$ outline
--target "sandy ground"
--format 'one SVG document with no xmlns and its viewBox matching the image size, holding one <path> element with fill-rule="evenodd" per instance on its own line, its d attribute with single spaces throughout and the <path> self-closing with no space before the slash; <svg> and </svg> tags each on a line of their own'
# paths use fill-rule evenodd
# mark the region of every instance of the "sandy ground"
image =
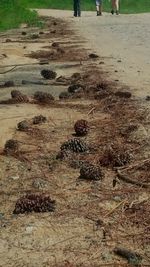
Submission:
<svg viewBox="0 0 150 267">
<path fill-rule="evenodd" d="M 0 87 L 0 100 L 9 99 L 11 90 L 17 89 L 31 97 L 36 90 L 40 90 L 52 93 L 56 100 L 53 105 L 43 106 L 25 103 L 17 103 L 13 105 L 0 105 L 0 120 L 1 124 L 0 139 L 0 149 L 2 153 L 5 142 L 10 138 L 18 139 L 20 155 L 11 156 L 0 153 L 0 200 L 1 204 L 0 215 L 0 267 L 47 267 L 102 266 L 129 267 L 128 263 L 113 253 L 114 246 L 123 246 L 129 249 L 140 253 L 144 259 L 142 267 L 149 266 L 149 232 L 148 223 L 149 217 L 148 206 L 149 190 L 119 180 L 114 188 L 112 185 L 116 176 L 116 171 L 110 168 L 103 168 L 104 180 L 100 181 L 79 181 L 79 167 L 73 167 L 69 161 L 56 160 L 56 156 L 63 142 L 74 137 L 74 131 L 73 126 L 77 119 L 86 119 L 90 124 L 90 133 L 81 139 L 98 149 L 86 155 L 73 155 L 76 164 L 80 156 L 98 164 L 103 151 L 108 144 L 117 142 L 119 148 L 125 145 L 132 155 L 131 164 L 124 170 L 132 179 L 149 183 L 149 114 L 141 104 L 150 104 L 144 98 L 149 94 L 148 57 L 150 49 L 148 45 L 149 21 L 149 15 L 123 16 L 113 17 L 105 13 L 103 17 L 97 18 L 94 12 L 85 12 L 81 18 L 73 19 L 71 11 L 39 10 L 40 15 L 52 16 L 65 19 L 76 32 L 76 34 L 72 33 L 61 35 L 62 28 L 57 21 L 58 35 L 54 36 L 45 32 L 36 42 L 32 42 L 28 35 L 22 37 L 22 31 L 30 31 L 30 29 L 22 29 L 10 31 L 1 35 L 0 68 L 0 77 L 0 83 L 10 80 L 15 81 L 15 87 Z M 80 72 L 85 78 L 86 85 L 91 77 L 91 88 L 101 82 L 101 75 L 112 82 L 116 81 L 116 88 L 108 88 L 114 92 L 122 87 L 129 91 L 128 85 L 134 97 L 127 99 L 117 97 L 113 94 L 110 98 L 96 100 L 92 98 L 86 99 L 82 98 L 64 101 L 58 101 L 59 92 L 67 91 L 68 85 L 62 86 L 46 85 L 22 85 L 22 79 L 29 80 L 44 81 L 40 74 L 41 69 L 46 67 L 55 70 L 58 76 L 62 75 L 69 77 L 76 72 Z M 59 56 L 57 60 L 49 60 L 49 64 L 44 67 L 40 65 L 21 66 L 8 73 L 9 68 L 3 65 L 29 63 L 27 64 L 37 63 L 39 59 L 29 58 L 26 54 L 40 50 L 50 50 L 53 42 L 65 43 L 66 51 L 72 46 L 79 46 L 84 55 L 94 52 L 99 55 L 99 60 L 83 60 L 79 56 L 76 60 L 72 60 L 73 50 L 64 58 Z M 16 201 L 23 195 L 30 192 L 35 193 L 46 193 L 56 200 L 56 209 L 54 213 L 33 213 L 18 215 L 13 214 Z M 33 128 L 38 131 L 21 132 L 16 130 L 17 123 L 24 119 L 29 120 Z M 47 117 L 47 123 L 35 126 L 32 123 L 32 118 L 39 113 Z M 30 34 L 38 33 L 40 29 L 32 29 Z M 130 48 L 131 43 L 135 45 L 138 52 Z M 6 42 L 6 38 L 11 38 L 15 42 Z M 127 27 L 130 21 L 132 27 Z M 96 72 L 99 66 L 101 72 Z M 140 103 L 138 110 L 135 106 Z M 142 34 L 142 39 L 137 37 Z M 140 101 L 135 101 L 137 97 Z"/>
<path fill-rule="evenodd" d="M 103 68 L 107 71 L 109 71 L 110 79 L 118 80 L 121 84 L 130 86 L 132 92 L 138 97 L 146 98 L 144 97 L 150 93 L 150 44 L 149 46 L 150 38 L 150 14 L 125 15 L 113 16 L 105 12 L 102 17 L 96 17 L 96 12 L 82 12 L 82 18 L 73 18 L 71 11 L 47 10 L 40 10 L 39 13 L 41 15 L 54 16 L 66 19 L 75 29 L 81 38 L 81 35 L 87 42 L 87 47 L 90 48 L 103 58 L 104 63 Z"/>
</svg>

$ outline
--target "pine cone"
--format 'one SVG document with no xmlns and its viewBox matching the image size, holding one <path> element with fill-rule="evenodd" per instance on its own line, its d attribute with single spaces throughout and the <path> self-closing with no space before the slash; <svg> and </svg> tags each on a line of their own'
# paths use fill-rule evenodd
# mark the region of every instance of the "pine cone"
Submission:
<svg viewBox="0 0 150 267">
<path fill-rule="evenodd" d="M 33 119 L 33 124 L 37 124 L 44 123 L 47 121 L 46 117 L 42 116 L 44 115 L 38 115 L 40 116 L 35 116 Z"/>
<path fill-rule="evenodd" d="M 13 87 L 15 85 L 13 81 L 9 80 L 11 81 L 6 81 L 4 84 L 5 87 Z"/>
<path fill-rule="evenodd" d="M 71 156 L 71 152 L 68 150 L 63 149 L 65 150 L 60 150 L 56 156 L 56 159 L 62 160 L 66 160 L 67 159 Z"/>
<path fill-rule="evenodd" d="M 68 92 L 70 93 L 74 93 L 79 92 L 82 88 L 83 90 L 83 86 L 79 84 L 72 84 L 74 85 L 70 85 L 68 88 Z"/>
<path fill-rule="evenodd" d="M 54 99 L 54 97 L 49 93 L 38 91 L 36 93 L 35 91 L 34 97 L 38 102 L 43 103 L 51 103 Z"/>
<path fill-rule="evenodd" d="M 30 212 L 51 212 L 55 210 L 55 201 L 50 198 L 49 196 L 42 194 L 39 195 L 32 194 L 24 196 L 17 200 L 14 211 L 12 212 L 15 214 Z"/>
<path fill-rule="evenodd" d="M 70 164 L 70 168 L 71 167 L 75 169 L 81 168 L 85 163 L 85 162 L 79 159 L 80 160 L 76 159 L 72 159 L 70 162 L 69 166 Z"/>
<path fill-rule="evenodd" d="M 4 152 L 7 154 L 13 154 L 17 152 L 19 148 L 19 145 L 17 140 L 9 139 L 11 140 L 7 140 L 4 147 Z"/>
<path fill-rule="evenodd" d="M 11 93 L 11 97 L 14 98 L 15 98 L 22 95 L 22 93 L 18 90 L 12 90 Z"/>
<path fill-rule="evenodd" d="M 28 103 L 29 102 L 29 98 L 25 95 L 23 94 L 18 90 L 13 90 L 12 89 L 11 94 L 13 100 L 12 103 Z"/>
<path fill-rule="evenodd" d="M 59 99 L 69 99 L 71 96 L 72 95 L 68 92 L 61 92 L 59 95 Z"/>
<path fill-rule="evenodd" d="M 28 103 L 29 102 L 29 98 L 25 95 L 23 94 L 19 96 L 18 96 L 15 98 L 14 99 L 16 103 Z"/>
<path fill-rule="evenodd" d="M 72 74 L 71 78 L 73 81 L 77 81 L 81 79 L 81 74 L 79 73 L 73 73 L 73 76 Z"/>
<path fill-rule="evenodd" d="M 101 180 L 103 175 L 102 176 L 102 172 L 100 166 L 98 166 L 91 164 L 87 162 L 88 163 L 86 163 L 81 167 L 80 172 L 80 177 L 81 179 L 92 180 Z"/>
<path fill-rule="evenodd" d="M 61 150 L 71 150 L 72 152 L 81 153 L 79 152 L 84 152 L 88 151 L 88 147 L 86 143 L 83 141 L 79 139 L 72 139 L 70 140 L 69 140 L 65 142 L 61 145 Z"/>
<path fill-rule="evenodd" d="M 17 127 L 20 132 L 21 131 L 27 131 L 29 128 L 29 123 L 25 120 L 22 121 L 17 124 Z"/>
<path fill-rule="evenodd" d="M 88 122 L 86 120 L 80 119 L 82 120 L 79 120 L 75 123 L 74 128 L 75 131 L 78 136 L 83 136 L 87 134 L 89 130 Z"/>
<path fill-rule="evenodd" d="M 101 160 L 100 158 L 100 163 L 104 166 L 108 166 L 119 167 L 123 166 L 129 163 L 131 159 L 131 154 L 128 152 L 123 148 L 122 148 L 119 150 L 118 148 L 114 148 L 110 147 L 112 148 L 106 149 L 103 156 Z"/>
<path fill-rule="evenodd" d="M 44 68 L 41 72 L 41 76 L 45 78 L 46 79 L 51 79 L 49 80 L 54 79 L 55 79 L 57 75 L 57 73 L 51 70 L 45 69 Z"/>
</svg>

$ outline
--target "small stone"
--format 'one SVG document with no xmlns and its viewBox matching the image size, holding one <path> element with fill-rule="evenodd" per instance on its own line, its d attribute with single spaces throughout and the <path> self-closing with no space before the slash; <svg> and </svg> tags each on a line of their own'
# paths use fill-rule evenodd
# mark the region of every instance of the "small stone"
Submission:
<svg viewBox="0 0 150 267">
<path fill-rule="evenodd" d="M 59 43 L 55 42 L 53 42 L 51 46 L 54 47 L 59 47 Z"/>
<path fill-rule="evenodd" d="M 0 220 L 4 219 L 4 213 L 1 213 L 0 211 Z"/>
<path fill-rule="evenodd" d="M 118 91 L 114 94 L 117 96 L 121 98 L 131 98 L 132 94 L 130 92 L 126 91 Z"/>
<path fill-rule="evenodd" d="M 30 225 L 26 227 L 25 232 L 27 234 L 32 234 L 33 231 L 35 227 L 31 225 Z"/>
<path fill-rule="evenodd" d="M 18 180 L 20 178 L 19 175 L 15 175 L 17 176 L 10 176 L 9 179 L 14 180 Z"/>
<path fill-rule="evenodd" d="M 107 261 L 111 261 L 112 259 L 112 255 L 108 252 L 103 252 L 101 255 L 102 259 L 107 262 Z"/>
<path fill-rule="evenodd" d="M 31 37 L 31 39 L 38 39 L 39 37 L 39 35 L 37 34 L 32 34 Z"/>
<path fill-rule="evenodd" d="M 122 201 L 122 198 L 119 196 L 114 196 L 113 199 L 114 201 L 118 202 Z"/>
<path fill-rule="evenodd" d="M 24 31 L 20 34 L 24 35 L 28 34 Z"/>
<path fill-rule="evenodd" d="M 148 96 L 150 95 L 146 96 L 146 101 L 150 101 L 150 96 Z"/>
<path fill-rule="evenodd" d="M 46 187 L 47 187 L 48 184 L 47 181 L 46 181 L 42 179 L 38 178 L 34 180 L 32 184 L 33 187 L 37 189 L 42 189 Z"/>
<path fill-rule="evenodd" d="M 12 40 L 10 39 L 6 39 L 5 42 L 12 42 Z"/>
</svg>

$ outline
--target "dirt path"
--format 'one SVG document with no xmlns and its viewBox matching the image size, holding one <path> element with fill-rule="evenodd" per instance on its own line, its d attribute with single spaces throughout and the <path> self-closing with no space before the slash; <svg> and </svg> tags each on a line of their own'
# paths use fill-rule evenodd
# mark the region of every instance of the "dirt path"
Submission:
<svg viewBox="0 0 150 267">
<path fill-rule="evenodd" d="M 87 42 L 87 47 L 90 48 L 97 53 L 100 57 L 104 57 L 103 61 L 104 61 L 103 69 L 109 71 L 110 79 L 118 80 L 121 84 L 130 86 L 132 93 L 139 97 L 145 98 L 146 95 L 150 94 L 150 44 L 149 46 L 150 38 L 150 14 L 126 15 L 114 16 L 105 13 L 102 17 L 96 17 L 96 12 L 82 12 L 82 18 L 72 18 L 72 11 L 44 10 L 39 10 L 39 14 L 43 15 L 61 17 L 59 18 L 64 18 L 73 25 L 76 30 Z"/>
<path fill-rule="evenodd" d="M 116 267 L 129 266 L 128 262 L 135 260 L 136 265 L 142 260 L 141 267 L 149 266 L 149 238 L 150 234 L 149 223 L 150 219 L 149 206 L 150 157 L 150 140 L 149 114 L 143 103 L 149 104 L 145 99 L 146 91 L 132 88 L 131 92 L 139 97 L 140 101 L 131 95 L 127 86 L 131 82 L 121 76 L 120 72 L 128 77 L 122 57 L 118 59 L 118 55 L 105 48 L 101 52 L 100 37 L 96 47 L 92 28 L 101 18 L 94 17 L 92 13 L 85 13 L 81 19 L 72 19 L 71 12 L 45 11 L 40 10 L 40 14 L 56 16 L 45 20 L 45 26 L 42 30 L 38 28 L 28 28 L 13 30 L 0 34 L 1 47 L 0 60 L 0 120 L 1 124 L 0 141 L 0 267 L 64 267 L 91 266 L 98 267 L 107 266 Z M 120 246 L 140 254 L 139 258 L 133 256 L 127 259 L 123 259 L 114 253 L 114 248 Z M 39 90 L 43 93 L 50 93 L 55 99 L 47 103 L 42 103 L 34 97 L 34 93 Z M 56 71 L 57 77 L 51 80 L 44 79 L 41 74 L 42 69 L 49 69 Z M 81 136 L 75 133 L 74 125 L 76 121 L 82 119 L 87 120 L 89 128 L 80 123 L 76 130 L 84 131 L 85 135 Z M 11 93 L 14 89 L 19 90 L 22 95 L 20 103 L 20 97 L 13 103 L 3 101 L 10 99 L 12 102 Z M 41 202 L 45 195 L 56 201 L 56 208 L 50 213 L 48 200 Z M 33 116 L 44 115 L 44 122 L 34 124 Z M 27 63 L 31 65 L 18 66 L 12 71 L 5 65 Z M 25 119 L 27 128 L 19 130 L 16 124 Z M 94 59 L 88 55 L 94 51 L 101 57 Z M 61 91 L 67 93 L 67 99 L 59 99 Z M 5 81 L 13 81 L 15 85 L 6 86 Z M 6 146 L 6 140 L 11 139 L 17 140 Z M 30 102 L 24 103 L 24 94 L 29 97 Z M 80 24 L 82 32 L 85 26 L 84 33 L 76 31 Z M 110 15 L 103 15 L 102 20 L 108 19 Z M 117 21 L 122 16 L 111 18 Z M 41 61 L 46 60 L 46 64 L 41 66 Z M 23 79 L 29 82 L 26 84 L 22 83 Z M 119 71 L 119 67 L 123 68 L 124 72 Z M 31 193 L 32 200 L 27 199 Z M 121 89 L 123 82 L 125 91 Z M 37 194 L 41 200 L 37 202 Z M 65 22 L 59 18 L 65 18 Z M 113 82 L 119 78 L 119 82 Z M 18 146 L 13 148 L 14 143 Z M 19 209 L 16 209 L 16 202 Z"/>
</svg>

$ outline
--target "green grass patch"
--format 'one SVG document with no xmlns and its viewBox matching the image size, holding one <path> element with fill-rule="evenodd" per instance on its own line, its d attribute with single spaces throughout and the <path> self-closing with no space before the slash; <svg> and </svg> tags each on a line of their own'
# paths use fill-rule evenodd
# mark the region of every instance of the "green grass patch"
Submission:
<svg viewBox="0 0 150 267">
<path fill-rule="evenodd" d="M 21 5 L 21 0 L 0 0 L 0 29 L 1 31 L 13 28 L 17 28 L 21 23 L 26 23 L 29 25 L 38 25 L 38 17 L 36 12 L 35 11 L 31 11 Z"/>
<path fill-rule="evenodd" d="M 73 0 L 61 0 L 57 1 L 53 0 L 21 0 L 19 1 L 28 7 L 37 8 L 43 8 L 62 9 L 71 10 L 73 6 Z M 120 0 L 120 9 L 121 13 L 128 13 L 126 14 L 135 13 L 150 12 L 150 0 Z M 81 0 L 81 6 L 82 10 L 89 10 L 94 11 L 95 9 L 95 0 Z M 104 11 L 110 12 L 111 6 L 110 1 L 106 0 L 103 0 L 103 7 Z"/>
</svg>

